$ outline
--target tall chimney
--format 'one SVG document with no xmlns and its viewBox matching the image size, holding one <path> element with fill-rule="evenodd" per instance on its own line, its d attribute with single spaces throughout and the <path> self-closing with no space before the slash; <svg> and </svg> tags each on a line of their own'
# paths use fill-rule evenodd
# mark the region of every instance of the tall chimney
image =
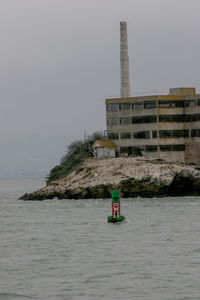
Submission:
<svg viewBox="0 0 200 300">
<path fill-rule="evenodd" d="M 121 80 L 121 97 L 123 98 L 130 97 L 130 88 L 129 69 L 129 65 L 128 48 L 127 29 L 127 23 L 125 22 L 120 22 L 120 62 Z"/>
</svg>

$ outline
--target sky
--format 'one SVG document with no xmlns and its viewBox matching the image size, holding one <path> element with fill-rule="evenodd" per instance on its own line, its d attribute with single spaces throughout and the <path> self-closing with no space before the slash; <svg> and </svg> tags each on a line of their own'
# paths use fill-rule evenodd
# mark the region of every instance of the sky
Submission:
<svg viewBox="0 0 200 300">
<path fill-rule="evenodd" d="M 169 88 L 187 86 L 196 87 L 200 92 L 200 70 L 199 66 L 200 58 L 200 40 L 199 36 L 200 20 L 199 16 L 200 6 L 200 0 L 0 0 L 0 118 L 0 176 L 41 175 L 45 176 L 53 166 L 59 163 L 60 159 L 66 151 L 66 146 L 74 140 L 82 139 L 85 131 L 88 135 L 95 131 L 106 129 L 105 114 L 105 98 L 120 96 L 120 68 L 119 27 L 120 21 L 127 21 L 130 67 L 131 95 L 153 94 L 158 92 L 167 93 Z"/>
</svg>

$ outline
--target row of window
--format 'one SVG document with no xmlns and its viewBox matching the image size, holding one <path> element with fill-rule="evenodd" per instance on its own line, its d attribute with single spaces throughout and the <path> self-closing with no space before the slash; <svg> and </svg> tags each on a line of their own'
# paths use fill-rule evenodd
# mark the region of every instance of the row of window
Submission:
<svg viewBox="0 0 200 300">
<path fill-rule="evenodd" d="M 107 120 L 107 125 L 111 126 L 112 125 L 136 124 L 147 123 L 156 123 L 157 121 L 157 117 L 156 115 L 153 115 L 149 116 L 137 116 L 130 118 L 132 117 L 116 118 L 112 118 Z M 200 114 L 180 114 L 176 115 L 160 115 L 158 116 L 159 122 L 173 122 L 180 123 L 189 122 L 193 122 L 200 121 Z"/>
<path fill-rule="evenodd" d="M 159 133 L 159 137 L 162 138 L 177 138 L 181 137 L 188 138 L 189 136 L 189 130 L 160 130 Z"/>
<path fill-rule="evenodd" d="M 158 146 L 156 145 L 145 145 L 147 146 L 131 147 L 121 147 L 120 150 L 120 154 L 125 154 L 131 155 L 137 152 L 157 152 L 158 150 Z M 180 144 L 178 145 L 159 145 L 159 149 L 161 152 L 176 151 L 185 151 L 185 145 Z"/>
<path fill-rule="evenodd" d="M 117 139 L 132 139 L 130 138 L 139 139 L 150 139 L 150 131 L 138 131 L 140 132 L 136 132 L 132 133 L 131 132 L 115 133 L 108 133 L 108 139 L 112 139 L 110 140 Z M 159 130 L 159 138 L 178 138 L 182 137 L 185 138 L 189 138 L 189 130 Z M 191 137 L 200 137 L 200 129 L 192 129 L 191 132 Z M 154 130 L 152 132 L 152 139 L 157 138 L 157 132 L 158 131 Z"/>
<path fill-rule="evenodd" d="M 151 115 L 149 116 L 140 116 L 132 117 L 132 124 L 148 123 L 156 123 L 157 121 L 157 116 L 155 115 Z"/>
<path fill-rule="evenodd" d="M 152 109 L 157 108 L 157 105 L 156 100 L 153 100 L 149 101 L 143 101 L 131 103 L 130 102 L 120 103 L 115 103 L 107 104 L 106 109 L 107 107 L 107 111 L 123 110 L 138 109 Z M 159 100 L 158 103 L 158 107 L 161 108 L 170 108 L 185 107 L 200 106 L 200 99 L 197 99 L 197 101 L 195 100 Z"/>
<path fill-rule="evenodd" d="M 180 123 L 185 122 L 191 122 L 200 121 L 200 114 L 180 114 L 176 115 L 160 115 L 159 118 L 159 122 L 182 122 Z"/>
<path fill-rule="evenodd" d="M 128 117 L 120 118 L 121 119 L 115 118 L 107 119 L 107 125 L 111 126 L 112 125 L 129 124 L 146 123 L 156 123 L 157 121 L 157 116 L 145 116 L 139 117 L 141 116 L 137 116 L 135 117 L 131 117 L 133 118 Z"/>
<path fill-rule="evenodd" d="M 159 100 L 158 103 L 158 107 L 161 108 L 169 108 L 186 107 L 192 107 L 197 105 L 200 106 L 200 99 L 197 99 L 197 103 L 196 100 Z"/>
<path fill-rule="evenodd" d="M 120 138 L 123 139 L 131 139 L 132 137 L 136 139 L 150 139 L 150 131 L 141 131 L 139 132 L 134 133 L 128 132 L 120 133 Z M 109 139 L 119 139 L 119 133 L 109 133 L 108 136 Z"/>
<path fill-rule="evenodd" d="M 157 152 L 158 150 L 158 146 L 156 145 L 146 145 L 146 146 L 130 147 L 120 147 L 120 154 L 125 154 L 132 155 L 137 153 L 138 154 L 142 152 Z"/>
<path fill-rule="evenodd" d="M 155 100 L 153 101 L 147 101 L 131 103 L 130 102 L 122 103 L 117 103 L 107 104 L 107 111 L 118 110 L 126 110 L 142 108 L 143 109 L 151 109 L 156 108 L 156 102 Z"/>
<path fill-rule="evenodd" d="M 189 136 L 189 130 L 159 130 L 159 138 L 177 138 L 181 137 L 188 138 Z M 156 131 L 152 131 L 152 138 L 157 138 L 157 131 L 155 130 Z M 191 137 L 192 135 L 192 131 L 194 130 L 191 130 Z"/>
</svg>

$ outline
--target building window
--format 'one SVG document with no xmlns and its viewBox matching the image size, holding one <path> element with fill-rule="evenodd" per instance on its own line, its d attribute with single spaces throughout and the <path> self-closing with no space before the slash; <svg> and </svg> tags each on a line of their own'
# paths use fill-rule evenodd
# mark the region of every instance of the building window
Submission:
<svg viewBox="0 0 200 300">
<path fill-rule="evenodd" d="M 139 146 L 137 147 L 120 147 L 120 154 L 127 154 L 129 156 L 133 155 L 136 156 L 141 156 L 142 154 L 143 151 L 144 153 L 145 147 L 143 146 Z"/>
<path fill-rule="evenodd" d="M 136 117 L 132 117 L 132 122 L 133 124 L 142 123 L 156 123 L 157 121 L 157 116 L 141 116 L 143 117 L 138 116 Z"/>
<path fill-rule="evenodd" d="M 157 152 L 158 150 L 158 146 L 156 145 L 146 145 L 145 148 L 145 152 Z"/>
<path fill-rule="evenodd" d="M 128 147 L 120 147 L 120 154 L 128 154 Z"/>
<path fill-rule="evenodd" d="M 132 104 L 132 108 L 135 109 L 143 109 L 144 107 L 144 102 L 136 102 Z"/>
<path fill-rule="evenodd" d="M 189 137 L 189 130 L 173 130 L 171 131 L 172 133 L 172 137 L 176 138 L 180 137 L 184 137 L 185 138 Z"/>
<path fill-rule="evenodd" d="M 130 110 L 131 106 L 131 104 L 129 103 L 120 103 L 119 106 L 120 110 Z"/>
<path fill-rule="evenodd" d="M 112 139 L 111 140 L 115 139 L 119 139 L 119 133 L 108 133 L 108 139 Z"/>
<path fill-rule="evenodd" d="M 160 130 L 159 133 L 159 137 L 162 138 L 167 138 L 171 137 L 171 131 L 169 130 Z"/>
<path fill-rule="evenodd" d="M 185 107 L 189 107 L 190 105 L 190 100 L 183 100 L 184 106 Z"/>
<path fill-rule="evenodd" d="M 120 134 L 121 139 L 131 139 L 131 133 L 129 132 L 124 132 Z"/>
<path fill-rule="evenodd" d="M 167 151 L 165 152 L 169 151 L 172 151 L 172 145 L 161 145 L 160 146 L 159 145 L 160 151 L 164 152 Z"/>
<path fill-rule="evenodd" d="M 189 130 L 160 130 L 159 133 L 159 137 L 162 138 L 176 138 L 183 137 L 185 138 L 189 137 Z"/>
<path fill-rule="evenodd" d="M 197 99 L 197 106 L 200 106 L 200 99 Z"/>
<path fill-rule="evenodd" d="M 171 151 L 185 151 L 185 145 L 173 145 L 172 148 L 173 150 Z"/>
<path fill-rule="evenodd" d="M 142 131 L 134 133 L 134 138 L 139 139 L 150 139 L 150 132 L 148 131 Z"/>
<path fill-rule="evenodd" d="M 181 114 L 177 115 L 160 115 L 159 118 L 159 122 L 184 122 L 184 116 Z"/>
<path fill-rule="evenodd" d="M 185 107 L 192 107 L 196 106 L 196 100 L 183 100 L 184 106 Z"/>
<path fill-rule="evenodd" d="M 192 130 L 191 131 L 191 137 L 200 137 L 200 129 L 194 129 Z"/>
<path fill-rule="evenodd" d="M 159 100 L 159 108 L 171 108 L 180 107 L 184 107 L 184 101 L 180 100 L 167 100 L 169 101 L 163 100 Z"/>
<path fill-rule="evenodd" d="M 160 99 L 159 104 L 159 108 L 169 108 L 170 106 L 170 101 L 161 101 Z"/>
<path fill-rule="evenodd" d="M 112 111 L 119 110 L 119 104 L 113 103 L 111 104 L 107 104 L 107 111 Z"/>
<path fill-rule="evenodd" d="M 147 109 L 152 109 L 156 108 L 156 101 L 155 100 L 153 101 L 144 101 L 144 108 Z"/>
<path fill-rule="evenodd" d="M 116 125 L 120 124 L 120 120 L 115 118 L 116 119 L 112 118 L 114 119 L 108 119 L 107 121 L 107 125 Z"/>
<path fill-rule="evenodd" d="M 145 147 L 143 146 L 139 146 L 137 147 L 133 147 L 133 149 L 135 153 L 138 152 L 144 152 L 145 151 Z"/>
<path fill-rule="evenodd" d="M 152 131 L 152 138 L 157 138 L 157 131 Z"/>
<path fill-rule="evenodd" d="M 161 145 L 159 146 L 160 150 L 160 151 L 164 152 L 173 151 L 185 151 L 185 145 Z"/>
<path fill-rule="evenodd" d="M 185 107 L 189 107 L 196 106 L 196 101 L 194 100 L 167 100 L 169 101 L 163 100 L 159 100 L 159 108 L 168 108 Z M 197 106 L 198 104 L 199 105 L 198 103 L 197 101 Z"/>
<path fill-rule="evenodd" d="M 131 118 L 121 118 L 120 120 L 120 124 L 130 124 L 131 122 Z"/>
<path fill-rule="evenodd" d="M 186 122 L 191 122 L 200 121 L 200 114 L 188 114 L 182 115 L 184 114 L 179 114 L 177 115 L 160 115 L 159 118 L 159 122 L 175 122 L 179 123 Z"/>
<path fill-rule="evenodd" d="M 195 114 L 191 114 L 193 115 L 184 115 L 184 122 L 191 122 L 196 121 L 197 117 L 197 115 Z"/>
</svg>

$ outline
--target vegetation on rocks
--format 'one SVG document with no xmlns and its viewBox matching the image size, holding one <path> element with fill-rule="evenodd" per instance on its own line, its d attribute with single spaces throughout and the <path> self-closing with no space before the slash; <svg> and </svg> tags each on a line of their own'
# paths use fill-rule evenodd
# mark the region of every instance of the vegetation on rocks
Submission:
<svg viewBox="0 0 200 300">
<path fill-rule="evenodd" d="M 20 199 L 27 200 L 40 200 L 57 198 L 60 199 L 87 199 L 110 198 L 112 190 L 121 190 L 121 197 L 127 198 L 142 197 L 149 198 L 156 197 L 179 196 L 200 196 L 200 167 L 196 165 L 189 165 L 181 163 L 172 163 L 165 161 L 157 160 L 147 157 L 136 156 L 131 157 L 103 158 L 99 159 L 91 158 L 91 147 L 96 139 L 101 139 L 103 135 L 95 133 L 84 141 L 78 141 L 74 142 L 68 146 L 66 155 L 62 159 L 59 165 L 52 169 L 48 177 L 47 185 L 43 188 L 33 193 L 23 195 Z"/>
<path fill-rule="evenodd" d="M 150 178 L 145 180 L 136 180 L 132 178 L 125 180 L 116 185 L 109 184 L 105 185 L 103 184 L 95 186 L 86 187 L 73 190 L 66 189 L 64 192 L 53 191 L 48 193 L 41 191 L 35 192 L 31 194 L 27 194 L 23 195 L 20 199 L 27 200 L 40 200 L 57 198 L 60 199 L 86 199 L 111 198 L 111 192 L 114 188 L 121 191 L 121 196 L 125 198 L 143 197 L 144 198 L 162 197 L 173 196 L 200 196 L 200 178 L 195 178 L 191 176 L 185 176 L 182 174 L 176 174 L 170 185 L 162 184 L 157 185 L 157 184 L 151 182 Z"/>
<path fill-rule="evenodd" d="M 80 140 L 72 142 L 67 148 L 67 152 L 66 153 L 61 160 L 59 165 L 55 166 L 50 172 L 47 178 L 47 184 L 54 180 L 62 178 L 66 176 L 73 171 L 76 170 L 76 172 L 80 172 L 82 163 L 83 163 L 85 159 L 91 157 L 92 155 L 89 149 L 90 149 L 94 142 L 98 139 L 102 139 L 103 137 L 102 133 L 100 132 L 96 132 L 89 136 L 88 136 L 86 140 Z"/>
</svg>

